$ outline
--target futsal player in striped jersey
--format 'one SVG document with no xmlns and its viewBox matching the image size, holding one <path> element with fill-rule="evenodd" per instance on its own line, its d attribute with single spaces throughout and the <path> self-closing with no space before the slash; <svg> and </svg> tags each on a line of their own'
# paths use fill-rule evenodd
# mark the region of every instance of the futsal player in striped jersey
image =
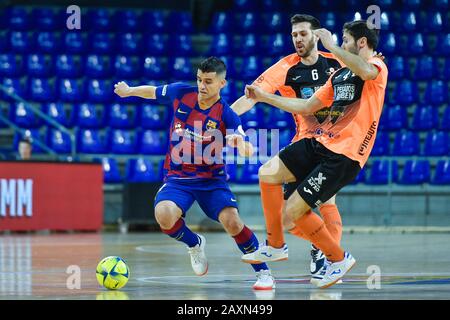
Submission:
<svg viewBox="0 0 450 320">
<path fill-rule="evenodd" d="M 155 215 L 163 233 L 187 245 L 191 258 L 191 264 L 195 274 L 202 276 L 208 272 L 208 263 L 205 252 L 206 238 L 192 231 L 185 223 L 184 218 L 195 200 L 208 217 L 222 224 L 227 233 L 233 237 L 239 249 L 245 254 L 256 250 L 259 246 L 258 240 L 253 232 L 244 224 L 239 215 L 236 199 L 226 181 L 227 174 L 223 158 L 223 147 L 227 144 L 232 147 L 236 147 L 240 156 L 252 156 L 254 147 L 247 141 L 239 117 L 220 96 L 220 91 L 226 84 L 226 67 L 223 61 L 215 57 L 211 57 L 201 62 L 197 71 L 197 87 L 182 83 L 175 83 L 159 86 L 145 86 L 130 87 L 124 82 L 116 83 L 114 92 L 121 97 L 135 96 L 150 99 L 156 99 L 158 103 L 170 105 L 173 109 L 173 117 L 170 128 L 170 148 L 166 155 L 164 166 L 165 175 L 164 182 L 155 199 Z M 257 280 L 253 286 L 254 290 L 272 290 L 275 286 L 274 279 L 266 263 L 256 263 L 251 265 L 256 273 Z"/>
</svg>

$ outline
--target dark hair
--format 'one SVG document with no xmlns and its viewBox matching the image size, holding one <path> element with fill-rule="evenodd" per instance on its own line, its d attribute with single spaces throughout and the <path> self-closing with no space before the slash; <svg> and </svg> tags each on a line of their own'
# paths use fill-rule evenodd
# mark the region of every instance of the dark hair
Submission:
<svg viewBox="0 0 450 320">
<path fill-rule="evenodd" d="M 379 39 L 379 30 L 373 28 L 369 28 L 367 22 L 364 20 L 357 20 L 355 21 L 344 23 L 343 30 L 348 32 L 355 40 L 355 42 L 361 38 L 366 36 L 368 47 L 372 49 L 376 49 Z"/>
<path fill-rule="evenodd" d="M 216 57 L 209 57 L 201 62 L 198 68 L 201 71 L 205 73 L 210 72 L 216 72 L 217 75 L 225 75 L 226 73 L 226 66 L 224 62 L 220 59 Z"/>
<path fill-rule="evenodd" d="M 19 145 L 21 143 L 25 143 L 31 146 L 32 144 L 30 139 L 25 137 L 23 139 L 22 137 L 19 141 Z"/>
<path fill-rule="evenodd" d="M 296 15 L 292 16 L 290 20 L 291 24 L 292 25 L 303 22 L 309 22 L 311 26 L 312 31 L 313 30 L 321 28 L 321 26 L 320 21 L 316 18 L 310 15 L 304 14 L 294 14 Z"/>
</svg>

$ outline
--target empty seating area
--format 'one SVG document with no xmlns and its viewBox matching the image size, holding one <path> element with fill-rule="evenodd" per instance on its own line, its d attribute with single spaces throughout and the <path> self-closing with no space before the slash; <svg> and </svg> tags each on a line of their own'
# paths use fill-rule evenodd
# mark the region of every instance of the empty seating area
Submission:
<svg viewBox="0 0 450 320">
<path fill-rule="evenodd" d="M 330 0 L 321 0 L 317 2 L 264 0 L 234 0 L 229 9 L 214 13 L 207 28 L 199 31 L 190 12 L 162 10 L 111 8 L 87 8 L 83 13 L 81 30 L 67 30 L 65 23 L 67 16 L 64 7 L 39 7 L 15 6 L 0 12 L 0 84 L 11 94 L 17 95 L 74 133 L 77 154 L 102 163 L 107 183 L 154 181 L 162 178 L 162 160 L 167 149 L 172 108 L 137 98 L 120 98 L 113 93 L 113 84 L 122 80 L 132 85 L 167 83 L 177 81 L 194 82 L 196 63 L 211 54 L 224 58 L 228 68 L 228 84 L 221 94 L 231 103 L 243 94 L 243 87 L 258 77 L 261 72 L 284 56 L 293 53 L 289 17 L 295 13 L 309 13 L 319 18 L 323 26 L 331 30 L 340 43 L 343 22 L 366 17 L 367 1 L 346 0 L 342 3 Z M 368 165 L 354 183 L 381 185 L 391 182 L 402 184 L 450 184 L 450 94 L 450 20 L 448 0 L 380 0 L 371 1 L 382 9 L 379 51 L 383 53 L 389 69 L 389 79 L 384 108 L 375 145 Z M 0 90 L 0 110 L 5 117 L 59 154 L 71 154 L 71 140 L 68 134 L 48 125 L 24 103 L 18 102 Z M 260 104 L 241 117 L 244 129 L 280 129 L 279 147 L 287 145 L 293 135 L 295 126 L 291 115 L 270 106 Z M 257 184 L 258 164 L 237 165 L 229 164 L 230 181 L 241 184 Z M 14 149 L 21 137 L 17 132 L 14 137 Z M 44 152 L 35 146 L 34 153 Z"/>
</svg>

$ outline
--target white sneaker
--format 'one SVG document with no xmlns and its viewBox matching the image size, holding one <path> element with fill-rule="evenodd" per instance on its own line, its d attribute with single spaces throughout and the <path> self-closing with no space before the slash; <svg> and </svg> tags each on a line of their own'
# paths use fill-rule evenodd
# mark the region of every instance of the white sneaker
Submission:
<svg viewBox="0 0 450 320">
<path fill-rule="evenodd" d="M 275 282 L 270 270 L 261 270 L 256 274 L 257 280 L 253 286 L 254 291 L 255 290 L 271 290 L 275 288 Z"/>
<path fill-rule="evenodd" d="M 349 252 L 344 252 L 344 258 L 342 261 L 331 263 L 328 262 L 326 265 L 324 274 L 322 279 L 317 281 L 316 285 L 320 288 L 324 289 L 333 285 L 336 283 L 355 265 L 356 261 Z"/>
<path fill-rule="evenodd" d="M 310 272 L 312 276 L 313 276 L 319 273 L 319 272 L 322 268 L 326 260 L 326 258 L 322 251 L 311 244 L 311 253 Z"/>
<path fill-rule="evenodd" d="M 193 247 L 188 247 L 188 251 L 191 257 L 191 264 L 194 271 L 196 275 L 201 276 L 205 275 L 207 273 L 208 269 L 208 264 L 204 249 L 205 249 L 206 241 L 205 237 L 201 235 L 198 235 L 199 239 L 200 239 L 200 243 Z"/>
<path fill-rule="evenodd" d="M 252 264 L 256 264 L 266 262 L 272 262 L 286 260 L 288 259 L 288 249 L 287 244 L 284 244 L 282 248 L 275 248 L 271 246 L 267 245 L 267 240 L 265 243 L 260 245 L 258 249 L 253 252 L 245 254 L 241 258 L 243 262 Z"/>
</svg>

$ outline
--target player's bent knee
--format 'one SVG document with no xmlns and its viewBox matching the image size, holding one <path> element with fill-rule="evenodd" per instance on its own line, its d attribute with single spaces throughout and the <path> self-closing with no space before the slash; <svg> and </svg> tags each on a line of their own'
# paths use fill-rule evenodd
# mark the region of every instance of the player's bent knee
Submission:
<svg viewBox="0 0 450 320">
<path fill-rule="evenodd" d="M 236 235 L 243 229 L 244 225 L 242 221 L 239 216 L 238 212 L 236 208 L 229 207 L 222 210 L 220 214 L 219 215 L 219 220 L 222 225 L 227 232 L 228 233 L 233 236 Z"/>
<path fill-rule="evenodd" d="M 155 217 L 158 223 L 162 229 L 171 229 L 175 224 L 181 216 L 182 214 L 181 210 L 173 203 L 169 201 L 162 201 L 156 205 L 155 210 Z"/>
<path fill-rule="evenodd" d="M 303 200 L 297 192 L 293 192 L 295 193 L 286 201 L 285 208 L 285 215 L 293 222 L 300 218 L 303 215 L 311 209 L 309 205 Z"/>
</svg>

